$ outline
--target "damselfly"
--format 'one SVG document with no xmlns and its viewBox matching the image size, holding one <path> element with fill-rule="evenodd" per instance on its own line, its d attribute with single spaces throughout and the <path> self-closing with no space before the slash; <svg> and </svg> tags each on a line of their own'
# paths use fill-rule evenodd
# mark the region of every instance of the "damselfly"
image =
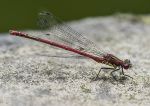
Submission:
<svg viewBox="0 0 150 106">
<path fill-rule="evenodd" d="M 39 13 L 39 19 L 38 23 L 43 30 L 43 31 L 42 35 L 38 35 L 38 36 L 34 34 L 29 34 L 13 30 L 10 30 L 10 34 L 13 35 L 30 39 L 50 45 L 67 50 L 92 59 L 99 63 L 101 63 L 112 67 L 102 67 L 99 71 L 96 78 L 98 78 L 99 74 L 102 69 L 104 70 L 108 70 L 108 69 L 112 70 L 111 73 L 111 74 L 114 78 L 114 72 L 121 70 L 121 74 L 124 76 L 126 76 L 131 77 L 125 74 L 124 73 L 124 69 L 128 69 L 132 67 L 132 65 L 129 59 L 122 60 L 118 58 L 112 54 L 103 52 L 103 51 L 96 46 L 92 41 L 86 38 L 86 37 L 74 30 L 66 24 L 61 21 L 52 14 L 52 13 L 43 11 L 45 12 L 43 12 Z"/>
</svg>

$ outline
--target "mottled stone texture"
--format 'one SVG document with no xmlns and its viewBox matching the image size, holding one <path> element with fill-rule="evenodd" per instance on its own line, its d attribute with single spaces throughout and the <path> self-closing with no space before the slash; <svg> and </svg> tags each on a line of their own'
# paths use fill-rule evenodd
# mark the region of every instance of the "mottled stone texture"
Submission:
<svg viewBox="0 0 150 106">
<path fill-rule="evenodd" d="M 140 106 L 150 105 L 150 37 L 150 20 L 149 16 L 134 16 L 125 14 L 127 15 L 116 15 L 107 17 L 89 18 L 76 21 L 70 23 L 70 26 L 82 33 L 90 39 L 94 41 L 102 50 L 107 52 L 112 53 L 122 59 L 130 59 L 133 65 L 133 68 L 125 71 L 125 73 L 133 77 L 135 79 L 127 79 L 123 81 L 116 81 L 111 78 L 106 72 L 102 72 L 99 77 L 96 81 L 92 80 L 96 75 L 102 64 L 97 63 L 89 59 L 85 59 L 78 57 L 78 59 L 72 58 L 65 58 L 69 53 L 61 49 L 58 49 L 37 43 L 34 43 L 33 41 L 11 36 L 7 34 L 0 34 L 5 36 L 1 36 L 0 39 L 0 100 L 0 106 L 113 106 L 111 105 L 120 106 L 133 106 L 142 105 Z M 62 55 L 62 58 L 57 57 Z"/>
</svg>

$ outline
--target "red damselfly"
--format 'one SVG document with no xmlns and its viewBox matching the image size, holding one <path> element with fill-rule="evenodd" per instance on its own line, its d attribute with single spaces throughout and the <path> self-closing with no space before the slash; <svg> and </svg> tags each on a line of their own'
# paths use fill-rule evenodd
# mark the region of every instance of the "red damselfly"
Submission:
<svg viewBox="0 0 150 106">
<path fill-rule="evenodd" d="M 98 77 L 101 70 L 109 69 L 112 70 L 110 74 L 114 77 L 113 73 L 117 71 L 121 70 L 121 74 L 124 76 L 126 76 L 131 77 L 128 75 L 124 74 L 124 69 L 128 69 L 132 67 L 132 65 L 129 59 L 122 60 L 113 55 L 113 54 L 102 52 L 102 50 L 97 47 L 94 43 L 81 34 L 77 32 L 67 25 L 54 16 L 52 13 L 43 11 L 45 12 L 43 12 L 39 13 L 39 19 L 38 23 L 43 30 L 42 34 L 37 36 L 37 34 L 29 34 L 13 30 L 10 30 L 10 34 L 16 36 L 22 37 L 34 40 L 40 42 L 44 43 L 60 48 L 67 50 L 92 59 L 99 63 L 101 63 L 112 67 L 102 67 L 99 71 L 96 78 Z"/>
</svg>

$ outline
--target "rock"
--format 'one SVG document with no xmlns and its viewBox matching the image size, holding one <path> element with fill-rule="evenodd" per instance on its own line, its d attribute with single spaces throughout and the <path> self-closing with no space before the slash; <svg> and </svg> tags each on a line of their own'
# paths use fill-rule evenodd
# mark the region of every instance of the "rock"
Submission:
<svg viewBox="0 0 150 106">
<path fill-rule="evenodd" d="M 102 65 L 91 60 L 78 57 L 78 59 L 72 58 L 66 58 L 69 52 L 46 45 L 29 40 L 8 35 L 2 36 L 0 38 L 0 94 L 1 96 L 0 101 L 0 105 L 11 106 L 31 106 L 33 105 L 40 106 L 92 106 L 90 105 L 98 106 L 102 105 L 109 106 L 116 105 L 121 106 L 132 105 L 149 105 L 150 97 L 150 70 L 149 72 L 150 66 L 150 25 L 144 22 L 148 21 L 143 21 L 145 16 L 135 16 L 126 14 L 124 15 L 117 15 L 112 15 L 114 16 L 104 17 L 91 18 L 83 19 L 78 21 L 70 22 L 70 26 L 82 33 L 88 38 L 94 41 L 100 49 L 100 51 L 105 51 L 113 54 L 118 57 L 122 59 L 130 59 L 133 65 L 132 69 L 125 71 L 125 73 L 133 77 L 133 80 L 129 78 L 125 80 L 121 81 L 115 81 L 109 74 L 106 76 L 102 76 L 106 73 L 101 71 L 100 78 L 96 80 L 92 80 L 96 75 Z"/>
</svg>

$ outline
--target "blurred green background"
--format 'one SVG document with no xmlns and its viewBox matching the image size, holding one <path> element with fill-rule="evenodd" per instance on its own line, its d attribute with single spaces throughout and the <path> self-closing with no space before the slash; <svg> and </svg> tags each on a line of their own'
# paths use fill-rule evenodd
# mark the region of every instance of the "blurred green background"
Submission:
<svg viewBox="0 0 150 106">
<path fill-rule="evenodd" d="M 0 19 L 0 33 L 3 32 L 8 32 L 9 29 L 36 29 L 37 13 L 41 11 L 42 10 L 46 10 L 50 11 L 56 15 L 58 17 L 66 21 L 75 20 L 86 17 L 97 16 L 110 15 L 116 13 L 123 13 L 142 14 L 149 14 L 150 12 L 150 0 L 1 0 L 0 3 L 0 14 L 1 12 Z"/>
</svg>

